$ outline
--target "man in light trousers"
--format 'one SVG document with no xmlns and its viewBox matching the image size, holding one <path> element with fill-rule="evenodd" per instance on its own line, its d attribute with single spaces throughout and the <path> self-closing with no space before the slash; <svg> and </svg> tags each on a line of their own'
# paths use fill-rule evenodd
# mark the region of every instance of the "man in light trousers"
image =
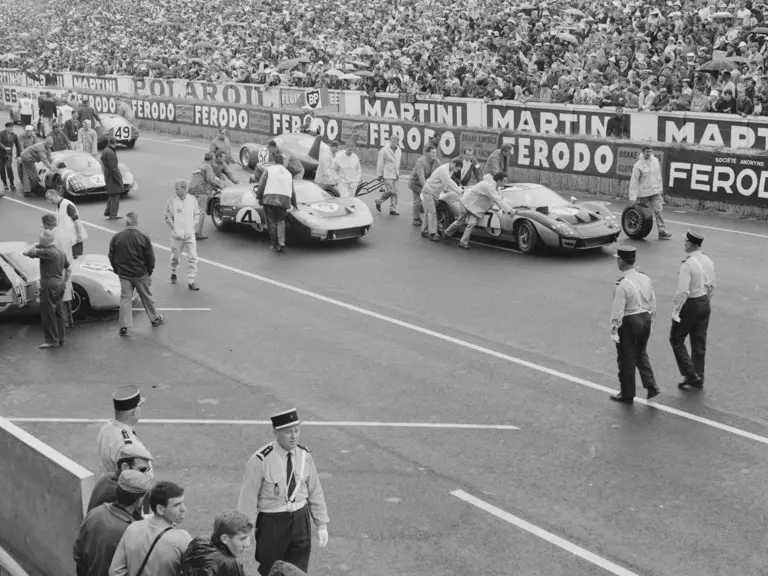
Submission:
<svg viewBox="0 0 768 576">
<path fill-rule="evenodd" d="M 427 180 L 421 192 L 421 199 L 425 213 L 425 217 L 421 227 L 421 233 L 422 237 L 428 238 L 433 241 L 438 242 L 442 240 L 438 233 L 436 205 L 440 195 L 444 191 L 450 191 L 454 192 L 460 196 L 462 195 L 462 188 L 453 180 L 452 176 L 461 169 L 462 162 L 461 158 L 454 158 L 451 162 L 443 164 L 436 169 Z"/>
<path fill-rule="evenodd" d="M 510 212 L 511 208 L 498 190 L 503 183 L 507 176 L 506 172 L 499 171 L 494 174 L 484 176 L 483 180 L 465 192 L 459 206 L 459 217 L 444 231 L 444 237 L 449 238 L 462 226 L 467 224 L 458 246 L 463 249 L 470 249 L 469 242 L 473 230 L 483 216 L 495 205 L 505 212 Z"/>
<path fill-rule="evenodd" d="M 629 190 L 629 200 L 645 206 L 650 206 L 655 216 L 659 239 L 664 240 L 671 238 L 671 234 L 667 232 L 662 213 L 663 207 L 663 177 L 659 160 L 653 153 L 651 146 L 644 146 L 641 157 L 633 167 Z"/>
<path fill-rule="evenodd" d="M 390 139 L 388 145 L 381 148 L 378 156 L 377 169 L 377 175 L 384 185 L 384 191 L 380 197 L 375 203 L 377 210 L 381 213 L 381 206 L 388 198 L 390 201 L 390 215 L 399 215 L 396 209 L 398 198 L 397 186 L 399 179 L 402 154 L 399 144 L 399 136 L 393 135 Z"/>
<path fill-rule="evenodd" d="M 198 292 L 199 288 L 196 282 L 198 257 L 197 256 L 195 232 L 196 225 L 200 217 L 200 211 L 196 199 L 187 193 L 189 184 L 186 180 L 180 179 L 175 182 L 175 195 L 166 202 L 165 221 L 171 230 L 171 283 L 175 284 L 177 280 L 177 272 L 182 252 L 186 251 L 188 259 L 187 275 L 188 289 Z"/>
</svg>

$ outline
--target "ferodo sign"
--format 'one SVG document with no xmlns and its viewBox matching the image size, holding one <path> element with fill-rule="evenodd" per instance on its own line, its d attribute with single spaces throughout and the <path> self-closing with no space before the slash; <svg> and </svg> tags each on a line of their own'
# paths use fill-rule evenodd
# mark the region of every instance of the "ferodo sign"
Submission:
<svg viewBox="0 0 768 576">
<path fill-rule="evenodd" d="M 137 119 L 174 122 L 176 118 L 176 109 L 173 103 L 169 102 L 158 101 L 136 100 L 132 100 L 132 107 L 134 115 Z"/>
<path fill-rule="evenodd" d="M 672 196 L 693 197 L 707 200 L 727 202 L 733 204 L 748 204 L 768 207 L 768 161 L 763 157 L 743 154 L 708 152 L 673 148 L 670 152 L 666 175 L 667 190 Z"/>
<path fill-rule="evenodd" d="M 117 102 L 114 97 L 106 96 L 100 96 L 86 95 L 90 103 L 98 113 L 115 113 L 117 108 Z"/>
<path fill-rule="evenodd" d="M 246 131 L 249 125 L 249 115 L 246 109 L 221 106 L 203 105 L 194 105 L 193 118 L 193 123 L 197 125 Z"/>
<path fill-rule="evenodd" d="M 503 135 L 501 139 L 501 144 L 512 144 L 512 152 L 509 158 L 510 167 L 526 168 L 550 171 L 556 171 L 579 175 L 598 176 L 614 176 L 616 171 L 616 157 L 615 146 L 597 141 L 582 141 L 540 137 L 534 136 L 527 137 Z"/>
<path fill-rule="evenodd" d="M 400 140 L 400 146 L 403 152 L 407 153 L 418 154 L 422 153 L 424 145 L 429 138 L 435 134 L 435 129 L 421 125 L 381 122 L 368 122 L 368 142 L 370 147 L 379 148 L 387 144 L 392 136 L 398 136 Z M 439 154 L 444 157 L 453 157 L 459 153 L 459 130 L 454 131 L 440 129 L 441 135 Z"/>
<path fill-rule="evenodd" d="M 305 120 L 309 115 L 286 114 L 280 113 L 272 113 L 272 135 L 279 135 L 285 133 L 298 133 Z M 323 135 L 327 140 L 338 140 L 341 136 L 341 121 L 331 118 L 316 117 L 319 134 Z"/>
</svg>

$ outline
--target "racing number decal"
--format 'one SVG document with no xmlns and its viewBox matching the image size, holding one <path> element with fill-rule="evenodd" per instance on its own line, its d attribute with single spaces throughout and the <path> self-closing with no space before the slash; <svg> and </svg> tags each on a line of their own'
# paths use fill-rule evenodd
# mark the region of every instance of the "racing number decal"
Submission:
<svg viewBox="0 0 768 576">
<path fill-rule="evenodd" d="M 114 131 L 114 138 L 118 140 L 130 140 L 131 136 L 131 131 L 129 126 L 125 125 L 123 126 L 118 126 Z"/>
<path fill-rule="evenodd" d="M 252 226 L 255 230 L 259 231 L 263 230 L 263 224 L 259 215 L 259 213 L 251 208 L 245 207 L 240 209 L 236 215 L 235 220 L 236 223 L 248 224 Z"/>
<path fill-rule="evenodd" d="M 502 232 L 501 221 L 498 214 L 496 212 L 492 212 L 486 214 L 481 221 L 480 225 L 484 227 L 486 232 L 490 235 L 496 237 L 501 236 Z"/>
</svg>

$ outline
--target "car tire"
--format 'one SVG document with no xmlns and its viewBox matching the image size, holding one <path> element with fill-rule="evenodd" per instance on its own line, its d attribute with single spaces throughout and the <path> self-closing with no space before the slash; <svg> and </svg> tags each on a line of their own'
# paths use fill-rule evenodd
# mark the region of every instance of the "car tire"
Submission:
<svg viewBox="0 0 768 576">
<path fill-rule="evenodd" d="M 230 228 L 230 222 L 226 221 L 223 217 L 221 210 L 220 202 L 218 198 L 214 198 L 211 202 L 211 206 L 210 211 L 211 220 L 215 228 L 220 231 L 224 231 Z"/>
<path fill-rule="evenodd" d="M 439 202 L 436 208 L 437 218 L 437 224 L 438 232 L 442 234 L 453 222 L 455 219 L 450 207 L 444 202 Z"/>
<path fill-rule="evenodd" d="M 643 239 L 649 235 L 653 227 L 654 220 L 653 216 L 653 212 L 651 208 L 637 204 L 633 204 L 624 209 L 621 220 L 622 228 L 625 234 L 630 238 L 638 240 Z"/>
<path fill-rule="evenodd" d="M 136 144 L 136 140 L 130 140 L 126 145 L 126 147 L 130 149 L 134 148 Z"/>
<path fill-rule="evenodd" d="M 246 147 L 242 147 L 239 153 L 240 162 L 243 167 L 250 168 L 250 150 Z"/>
<path fill-rule="evenodd" d="M 81 319 L 86 317 L 92 313 L 92 309 L 90 303 L 87 293 L 84 288 L 77 284 L 73 283 L 72 285 L 73 289 L 71 308 L 72 314 L 75 319 Z"/>
<path fill-rule="evenodd" d="M 540 238 L 534 223 L 528 220 L 524 220 L 516 227 L 516 237 L 518 249 L 525 254 L 531 254 L 535 252 L 539 244 Z"/>
</svg>

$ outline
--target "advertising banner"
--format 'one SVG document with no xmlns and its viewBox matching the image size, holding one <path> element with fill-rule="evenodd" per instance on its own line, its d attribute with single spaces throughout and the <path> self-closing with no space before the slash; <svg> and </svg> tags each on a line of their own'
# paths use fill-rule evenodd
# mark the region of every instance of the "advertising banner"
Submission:
<svg viewBox="0 0 768 576">
<path fill-rule="evenodd" d="M 468 148 L 472 149 L 475 158 L 480 161 L 485 162 L 490 154 L 499 148 L 499 135 L 494 133 L 472 132 L 464 132 L 463 130 L 460 134 L 460 142 L 459 149 L 460 151 Z"/>
<path fill-rule="evenodd" d="M 658 124 L 656 141 L 668 143 L 697 144 L 720 148 L 757 148 L 763 150 L 768 150 L 768 117 L 750 116 L 743 118 L 730 114 L 714 115 L 716 114 L 674 115 L 659 113 L 657 120 Z"/>
<path fill-rule="evenodd" d="M 131 100 L 132 108 L 135 118 L 139 119 L 177 123 L 177 115 L 176 117 L 177 106 L 173 103 L 154 100 L 153 101 L 137 99 Z"/>
<path fill-rule="evenodd" d="M 118 85 L 118 76 L 100 76 L 85 74 L 71 73 L 72 83 L 72 87 L 75 92 L 85 90 L 110 94 L 119 94 Z"/>
<path fill-rule="evenodd" d="M 249 111 L 243 108 L 237 108 L 225 106 L 203 105 L 195 104 L 193 107 L 193 124 L 201 126 L 220 128 L 225 128 L 233 130 L 245 131 L 249 129 Z"/>
<path fill-rule="evenodd" d="M 720 201 L 735 204 L 746 204 L 768 207 L 768 158 L 730 152 L 715 152 L 680 149 L 670 150 L 666 173 L 667 192 L 674 196 L 699 198 L 703 200 Z"/>
<path fill-rule="evenodd" d="M 467 126 L 467 102 L 455 101 L 425 100 L 417 98 L 415 102 L 402 101 L 398 95 L 378 95 L 372 99 L 362 92 L 355 95 L 360 98 L 360 109 L 363 116 L 381 118 L 389 120 L 431 124 L 441 124 L 453 127 Z"/>
<path fill-rule="evenodd" d="M 615 114 L 615 110 L 610 108 L 586 107 L 582 106 L 578 107 L 563 105 L 559 107 L 550 107 L 531 105 L 504 105 L 487 103 L 486 108 L 486 127 L 492 129 L 504 129 L 514 131 L 528 132 L 543 135 L 551 134 L 584 135 L 603 137 L 607 137 L 607 122 Z"/>
<path fill-rule="evenodd" d="M 262 91 L 260 86 L 248 84 L 220 84 L 198 81 L 150 78 L 133 78 L 133 93 L 137 96 L 144 96 L 188 99 L 221 104 L 231 104 L 247 106 L 262 106 Z"/>
</svg>

